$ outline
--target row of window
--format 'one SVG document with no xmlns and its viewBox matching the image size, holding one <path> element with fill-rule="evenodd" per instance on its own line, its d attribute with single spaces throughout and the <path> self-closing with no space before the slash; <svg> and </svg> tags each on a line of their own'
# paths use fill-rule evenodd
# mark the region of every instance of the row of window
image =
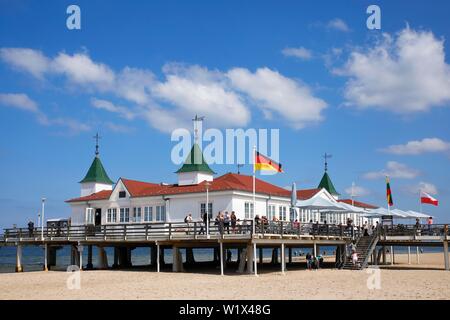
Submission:
<svg viewBox="0 0 450 320">
<path fill-rule="evenodd" d="M 252 219 L 254 214 L 254 209 L 253 202 L 245 202 L 244 207 L 245 219 Z M 287 206 L 278 206 L 278 216 L 277 218 L 280 220 L 287 221 L 287 210 L 288 210 Z M 276 217 L 276 207 L 275 205 L 269 205 L 267 209 L 267 218 L 270 222 L 274 217 Z M 290 220 L 295 220 L 295 213 L 293 210 L 290 215 Z"/>
<path fill-rule="evenodd" d="M 159 205 L 154 207 L 152 206 L 138 207 L 134 207 L 132 215 L 130 218 L 130 208 L 111 208 L 107 210 L 107 223 L 126 223 L 133 222 L 131 223 L 150 222 L 159 222 L 166 221 L 166 214 L 164 205 Z"/>
</svg>

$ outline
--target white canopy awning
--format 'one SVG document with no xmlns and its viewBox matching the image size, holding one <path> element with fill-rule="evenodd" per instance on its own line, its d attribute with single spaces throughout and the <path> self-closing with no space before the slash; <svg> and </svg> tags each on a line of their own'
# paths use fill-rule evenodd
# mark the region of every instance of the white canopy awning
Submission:
<svg viewBox="0 0 450 320">
<path fill-rule="evenodd" d="M 417 212 L 412 210 L 409 210 L 406 212 L 412 216 L 410 217 L 422 219 L 427 219 L 432 216 L 426 214 Z"/>
<path fill-rule="evenodd" d="M 320 196 L 316 196 L 306 200 L 298 200 L 296 204 L 296 207 L 303 209 L 312 210 L 317 210 L 338 211 L 344 211 L 345 209 L 339 205 L 337 201 L 329 199 Z"/>
</svg>

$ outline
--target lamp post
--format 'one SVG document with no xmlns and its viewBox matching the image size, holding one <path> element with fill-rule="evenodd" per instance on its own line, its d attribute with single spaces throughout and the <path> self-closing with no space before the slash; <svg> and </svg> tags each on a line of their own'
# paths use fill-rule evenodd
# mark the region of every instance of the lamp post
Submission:
<svg viewBox="0 0 450 320">
<path fill-rule="evenodd" d="M 206 203 L 205 207 L 206 219 L 206 227 L 207 239 L 211 238 L 210 237 L 209 226 L 209 189 L 211 185 L 212 184 L 208 181 L 205 182 L 206 194 Z"/>
<path fill-rule="evenodd" d="M 42 206 L 41 213 L 42 211 L 41 226 L 41 239 L 44 240 L 44 229 L 45 213 L 45 204 L 46 198 L 42 198 Z"/>
</svg>

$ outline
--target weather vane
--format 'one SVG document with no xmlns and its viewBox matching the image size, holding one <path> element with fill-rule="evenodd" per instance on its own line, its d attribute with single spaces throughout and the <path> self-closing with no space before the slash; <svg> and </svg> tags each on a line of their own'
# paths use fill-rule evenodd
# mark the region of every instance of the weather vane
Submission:
<svg viewBox="0 0 450 320">
<path fill-rule="evenodd" d="M 324 163 L 325 167 L 325 172 L 327 172 L 328 168 L 328 159 L 329 159 L 333 156 L 330 154 L 325 153 L 323 157 L 325 161 Z"/>
<path fill-rule="evenodd" d="M 96 141 L 96 149 L 95 154 L 97 158 L 99 154 L 99 139 L 101 139 L 101 136 L 99 136 L 98 131 L 94 137 L 93 137 Z"/>
<path fill-rule="evenodd" d="M 198 122 L 202 122 L 203 121 L 205 117 L 204 116 L 198 117 L 196 114 L 194 119 L 191 120 L 194 122 L 194 141 L 197 142 L 198 142 Z"/>
</svg>

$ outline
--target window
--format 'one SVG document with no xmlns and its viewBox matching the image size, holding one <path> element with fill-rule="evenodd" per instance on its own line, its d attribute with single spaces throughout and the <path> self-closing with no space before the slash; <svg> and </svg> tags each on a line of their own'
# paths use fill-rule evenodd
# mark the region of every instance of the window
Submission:
<svg viewBox="0 0 450 320">
<path fill-rule="evenodd" d="M 87 208 L 86 210 L 86 214 L 85 218 L 86 224 L 94 224 L 94 209 L 92 208 Z"/>
<path fill-rule="evenodd" d="M 165 208 L 164 204 L 163 206 L 156 206 L 156 221 L 165 221 L 166 219 Z"/>
<path fill-rule="evenodd" d="M 120 208 L 120 222 L 122 223 L 129 222 L 129 208 Z"/>
<path fill-rule="evenodd" d="M 112 209 L 108 209 L 107 214 L 107 222 L 110 223 L 116 223 L 117 221 L 117 209 L 115 208 L 110 208 Z"/>
<path fill-rule="evenodd" d="M 280 206 L 279 209 L 279 219 L 283 221 L 286 221 L 286 211 L 287 211 L 285 206 Z"/>
<path fill-rule="evenodd" d="M 269 205 L 268 208 L 267 217 L 269 221 L 272 221 L 274 216 L 275 216 L 276 212 L 274 211 L 276 211 L 275 207 L 276 209 L 275 205 Z"/>
<path fill-rule="evenodd" d="M 133 222 L 140 223 L 142 220 L 142 212 L 141 207 L 134 207 L 133 210 Z"/>
<path fill-rule="evenodd" d="M 253 219 L 254 211 L 254 206 L 252 202 L 245 202 L 244 209 L 245 215 L 245 219 Z"/>
<path fill-rule="evenodd" d="M 145 222 L 149 222 L 153 221 L 153 207 L 146 206 L 145 208 L 144 206 L 144 220 Z"/>
<path fill-rule="evenodd" d="M 119 191 L 119 198 L 126 198 L 126 191 Z"/>
<path fill-rule="evenodd" d="M 326 221 L 328 222 L 327 219 L 327 214 L 322 212 L 320 214 L 320 222 L 323 223 Z"/>
<path fill-rule="evenodd" d="M 206 211 L 205 212 L 206 207 L 206 203 L 201 203 L 200 206 L 200 217 L 203 217 L 203 215 Z M 213 208 L 213 204 L 210 202 L 208 205 L 208 214 L 210 218 L 211 220 L 212 218 Z"/>
</svg>

